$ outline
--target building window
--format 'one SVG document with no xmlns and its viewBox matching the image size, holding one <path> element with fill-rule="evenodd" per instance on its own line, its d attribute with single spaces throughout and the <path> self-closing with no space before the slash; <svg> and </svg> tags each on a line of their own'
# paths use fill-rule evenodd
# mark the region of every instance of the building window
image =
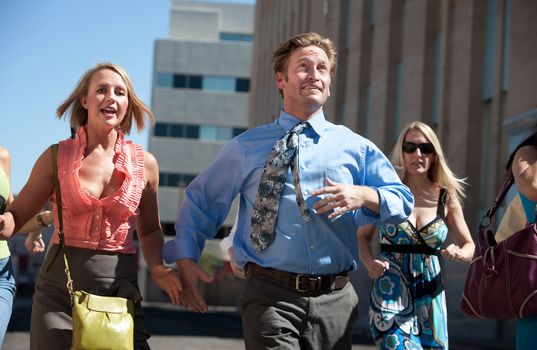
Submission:
<svg viewBox="0 0 537 350">
<path fill-rule="evenodd" d="M 363 129 L 364 136 L 369 137 L 370 128 L 371 122 L 371 118 L 372 96 L 372 90 L 371 85 L 372 84 L 368 83 L 366 89 L 365 107 L 364 110 L 364 131 Z"/>
<path fill-rule="evenodd" d="M 396 86 L 395 107 L 394 126 L 393 140 L 394 144 L 398 137 L 399 132 L 401 127 L 401 116 L 403 96 L 403 62 L 398 62 L 396 69 Z"/>
<path fill-rule="evenodd" d="M 189 75 L 188 86 L 186 87 L 193 89 L 202 89 L 202 76 L 192 75 L 190 77 Z"/>
<path fill-rule="evenodd" d="M 168 130 L 169 130 L 167 135 L 163 135 L 163 136 L 180 137 L 184 137 L 184 125 L 178 124 L 167 124 L 168 126 Z"/>
<path fill-rule="evenodd" d="M 186 75 L 174 74 L 173 79 L 173 87 L 176 88 L 186 88 L 187 86 L 187 79 Z"/>
<path fill-rule="evenodd" d="M 510 31 L 511 21 L 511 0 L 505 0 L 504 3 L 503 33 L 502 32 L 503 39 L 502 56 L 502 91 L 507 92 L 508 88 L 509 66 Z"/>
<path fill-rule="evenodd" d="M 197 139 L 215 141 L 225 141 L 234 137 L 247 130 L 246 128 L 240 128 L 226 127 L 211 125 L 191 125 L 172 123 L 156 123 L 154 130 L 154 135 L 161 137 L 187 138 L 192 139 Z"/>
<path fill-rule="evenodd" d="M 187 125 L 186 124 L 184 137 L 186 138 L 197 139 L 199 138 L 199 126 L 197 125 Z"/>
<path fill-rule="evenodd" d="M 369 24 L 370 26 L 374 26 L 375 22 L 376 8 L 376 0 L 370 0 L 370 4 L 369 19 Z"/>
<path fill-rule="evenodd" d="M 205 76 L 203 78 L 203 82 L 202 86 L 203 90 L 226 91 L 235 91 L 235 79 L 230 77 Z"/>
<path fill-rule="evenodd" d="M 241 134 L 247 130 L 246 128 L 233 128 L 233 137 L 235 137 Z"/>
<path fill-rule="evenodd" d="M 161 172 L 159 175 L 159 186 L 168 187 L 186 187 L 195 179 L 196 175 L 188 174 L 172 173 Z"/>
<path fill-rule="evenodd" d="M 442 73 L 441 68 L 442 53 L 443 33 L 439 32 L 436 37 L 435 41 L 434 56 L 433 96 L 432 103 L 432 121 L 434 125 L 439 125 L 440 113 L 440 101 L 441 85 L 442 81 L 441 76 Z"/>
<path fill-rule="evenodd" d="M 157 73 L 157 83 L 156 81 L 157 86 L 162 87 L 167 87 L 169 88 L 174 86 L 174 75 L 170 73 Z"/>
<path fill-rule="evenodd" d="M 236 85 L 235 90 L 238 92 L 249 92 L 249 84 L 250 80 L 248 79 L 243 78 L 240 78 L 236 79 Z"/>
<path fill-rule="evenodd" d="M 493 86 L 495 62 L 496 57 L 495 53 L 496 49 L 496 34 L 497 2 L 496 0 L 487 0 L 485 7 L 485 28 L 484 63 L 483 70 L 484 68 L 482 87 L 483 90 L 482 95 L 483 100 L 486 101 L 493 99 Z"/>
<path fill-rule="evenodd" d="M 201 126 L 200 127 L 200 139 L 209 140 L 216 140 L 217 134 L 217 127 L 215 126 L 207 125 L 203 125 Z"/>
<path fill-rule="evenodd" d="M 176 233 L 174 227 L 174 223 L 172 222 L 163 222 L 162 225 L 162 230 L 165 236 L 175 236 Z"/>
<path fill-rule="evenodd" d="M 253 35 L 251 34 L 245 34 L 231 33 L 221 32 L 220 35 L 220 40 L 225 41 L 232 41 L 249 42 L 253 42 Z"/>
<path fill-rule="evenodd" d="M 168 124 L 158 123 L 155 126 L 154 131 L 154 135 L 156 136 L 160 136 L 164 137 L 169 136 L 168 133 Z"/>
<path fill-rule="evenodd" d="M 249 92 L 249 88 L 250 78 L 240 78 L 220 76 L 210 76 L 192 75 L 163 73 L 157 73 L 156 83 L 158 87 L 185 89 L 201 89 L 209 91 L 243 92 Z"/>
</svg>

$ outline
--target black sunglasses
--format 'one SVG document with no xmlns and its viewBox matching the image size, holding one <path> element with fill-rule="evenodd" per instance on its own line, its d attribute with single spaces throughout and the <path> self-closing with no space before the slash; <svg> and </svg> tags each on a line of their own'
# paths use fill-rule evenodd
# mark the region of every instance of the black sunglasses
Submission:
<svg viewBox="0 0 537 350">
<path fill-rule="evenodd" d="M 434 146 L 430 143 L 423 143 L 417 144 L 413 142 L 404 142 L 402 146 L 402 148 L 403 152 L 408 153 L 414 153 L 419 147 L 419 149 L 423 155 L 424 154 L 428 155 L 433 153 L 434 151 Z"/>
<path fill-rule="evenodd" d="M 0 195 L 0 215 L 4 214 L 7 206 L 7 199 Z"/>
</svg>

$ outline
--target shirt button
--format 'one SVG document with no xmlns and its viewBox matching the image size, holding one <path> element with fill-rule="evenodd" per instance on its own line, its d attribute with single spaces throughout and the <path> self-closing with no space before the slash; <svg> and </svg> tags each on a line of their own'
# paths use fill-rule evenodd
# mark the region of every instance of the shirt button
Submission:
<svg viewBox="0 0 537 350">
<path fill-rule="evenodd" d="M 97 225 L 95 228 L 95 231 L 99 231 L 100 229 Z"/>
<path fill-rule="evenodd" d="M 94 217 L 97 219 L 101 218 L 100 217 L 100 215 L 98 214 Z"/>
<path fill-rule="evenodd" d="M 314 248 L 314 245 L 310 245 L 310 249 L 313 250 L 314 250 L 315 246 Z"/>
</svg>

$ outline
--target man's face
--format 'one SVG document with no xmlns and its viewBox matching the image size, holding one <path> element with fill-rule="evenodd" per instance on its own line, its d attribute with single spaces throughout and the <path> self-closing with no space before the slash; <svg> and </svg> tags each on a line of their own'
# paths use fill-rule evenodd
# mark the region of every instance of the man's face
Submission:
<svg viewBox="0 0 537 350">
<path fill-rule="evenodd" d="M 327 99 L 330 94 L 330 86 L 331 82 L 330 69 L 330 62 L 324 50 L 316 46 L 299 47 L 293 51 L 290 56 L 287 63 L 287 76 L 278 71 L 276 74 L 276 84 L 278 89 L 282 90 L 284 98 L 284 110 L 288 113 L 300 118 L 308 118 L 321 110 Z"/>
</svg>

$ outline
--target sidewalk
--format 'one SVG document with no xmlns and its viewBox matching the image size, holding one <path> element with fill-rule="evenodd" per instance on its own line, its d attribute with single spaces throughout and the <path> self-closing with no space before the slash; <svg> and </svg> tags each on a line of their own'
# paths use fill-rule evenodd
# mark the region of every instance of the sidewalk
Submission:
<svg viewBox="0 0 537 350">
<path fill-rule="evenodd" d="M 153 303 L 147 302 L 143 304 L 146 317 L 146 325 L 152 335 L 148 342 L 153 350 L 175 349 L 180 350 L 243 350 L 242 327 L 240 316 L 233 307 L 211 307 L 207 314 L 200 314 L 166 303 Z M 11 321 L 4 341 L 3 350 L 28 350 L 30 342 L 29 331 L 31 307 L 31 298 L 16 298 Z M 374 345 L 366 345 L 356 344 L 351 349 L 356 350 L 375 350 Z"/>
<path fill-rule="evenodd" d="M 152 335 L 148 342 L 153 350 L 176 349 L 181 350 L 244 350 L 242 335 L 242 325 L 240 316 L 233 307 L 211 307 L 208 313 L 200 314 L 166 303 L 158 303 L 144 302 L 144 310 L 146 317 L 146 326 Z M 29 336 L 31 305 L 31 298 L 16 298 L 10 323 L 4 342 L 2 350 L 29 350 Z M 486 349 L 505 350 L 515 348 L 504 346 L 500 344 L 469 344 L 451 343 L 450 350 L 479 350 Z M 367 339 L 360 339 L 356 338 L 352 350 L 373 350 L 377 348 Z"/>
<path fill-rule="evenodd" d="M 244 349 L 243 339 L 230 339 L 214 337 L 180 336 L 151 336 L 149 344 L 153 350 L 166 350 L 170 349 L 185 350 L 205 350 L 209 349 L 216 350 L 240 350 Z M 7 332 L 2 350 L 25 350 L 29 349 L 29 332 Z M 376 349 L 373 345 L 362 345 L 354 344 L 351 350 L 372 350 Z"/>
</svg>

